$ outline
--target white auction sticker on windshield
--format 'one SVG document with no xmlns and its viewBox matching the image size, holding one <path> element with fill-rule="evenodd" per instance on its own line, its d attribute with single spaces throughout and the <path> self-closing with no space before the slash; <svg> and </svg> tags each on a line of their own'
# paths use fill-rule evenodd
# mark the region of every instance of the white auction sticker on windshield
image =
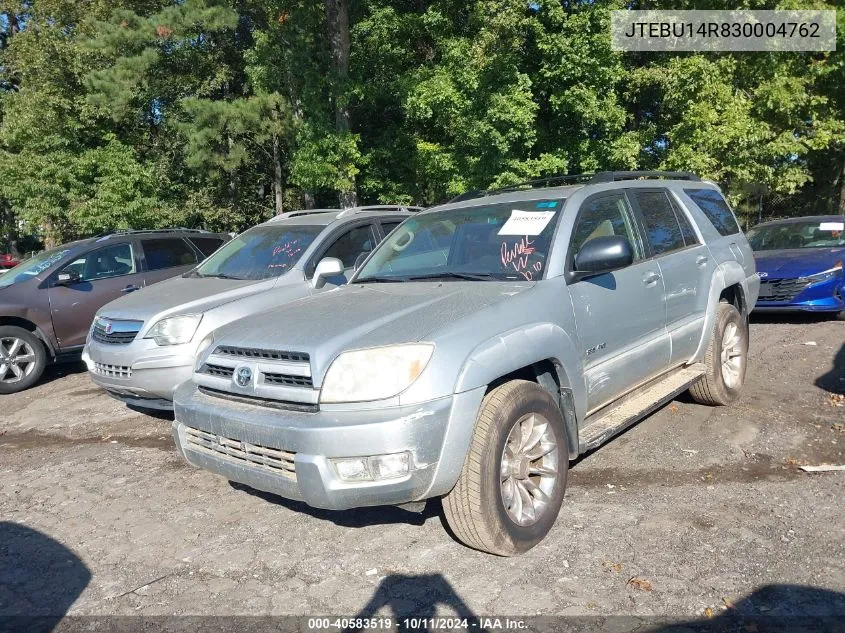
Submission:
<svg viewBox="0 0 845 633">
<path fill-rule="evenodd" d="M 498 235 L 526 236 L 539 235 L 553 218 L 556 212 L 552 211 L 524 211 L 513 209 L 510 217 L 500 229 Z"/>
<path fill-rule="evenodd" d="M 819 229 L 823 231 L 841 231 L 845 230 L 845 222 L 823 222 L 819 224 Z"/>
</svg>

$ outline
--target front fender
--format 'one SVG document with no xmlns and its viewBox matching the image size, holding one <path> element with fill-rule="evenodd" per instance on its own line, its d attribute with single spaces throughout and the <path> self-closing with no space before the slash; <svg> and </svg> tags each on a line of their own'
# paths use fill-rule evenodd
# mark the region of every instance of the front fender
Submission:
<svg viewBox="0 0 845 633">
<path fill-rule="evenodd" d="M 584 417 L 586 410 L 586 390 L 583 375 L 583 368 L 578 348 L 570 335 L 557 324 L 541 322 L 505 332 L 482 343 L 473 350 L 464 364 L 458 376 L 455 392 L 460 393 L 491 384 L 499 378 L 522 368 L 544 360 L 551 360 L 555 367 L 562 390 L 568 390 L 574 404 L 575 416 L 566 415 L 567 431 L 571 454 L 573 445 L 577 451 L 577 423 Z M 569 396 L 564 393 L 559 400 L 564 404 Z"/>
</svg>

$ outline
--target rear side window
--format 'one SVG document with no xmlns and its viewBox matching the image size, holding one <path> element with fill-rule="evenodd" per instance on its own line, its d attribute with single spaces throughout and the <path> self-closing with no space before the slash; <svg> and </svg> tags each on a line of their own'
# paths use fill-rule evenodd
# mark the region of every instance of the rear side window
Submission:
<svg viewBox="0 0 845 633">
<path fill-rule="evenodd" d="M 737 234 L 740 230 L 736 220 L 727 203 L 719 192 L 712 189 L 684 189 L 684 191 L 696 204 L 705 214 L 719 233 L 723 236 Z"/>
<path fill-rule="evenodd" d="M 205 257 L 209 256 L 217 250 L 222 245 L 223 240 L 219 238 L 207 237 L 189 237 L 190 241 L 202 252 Z"/>
<path fill-rule="evenodd" d="M 141 240 L 147 265 L 147 269 L 151 271 L 186 265 L 195 264 L 197 260 L 195 253 L 184 240 L 177 238 L 155 238 Z"/>
<path fill-rule="evenodd" d="M 654 255 L 660 255 L 684 248 L 686 244 L 679 220 L 666 194 L 660 191 L 630 191 L 631 194 L 641 211 L 646 227 L 647 238 L 651 246 Z"/>
</svg>

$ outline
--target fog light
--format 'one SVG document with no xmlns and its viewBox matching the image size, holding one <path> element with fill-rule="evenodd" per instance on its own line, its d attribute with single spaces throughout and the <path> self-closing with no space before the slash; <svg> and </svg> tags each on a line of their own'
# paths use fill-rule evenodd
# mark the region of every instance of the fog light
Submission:
<svg viewBox="0 0 845 633">
<path fill-rule="evenodd" d="M 333 460 L 337 472 L 341 479 L 349 481 L 365 481 L 371 479 L 367 463 L 367 457 L 360 458 L 342 459 Z"/>
<path fill-rule="evenodd" d="M 345 481 L 371 481 L 401 477 L 409 473 L 411 468 L 411 457 L 409 452 L 353 458 L 340 458 L 331 460 L 340 478 Z"/>
<path fill-rule="evenodd" d="M 410 455 L 407 451 L 402 453 L 376 456 L 370 458 L 370 469 L 374 479 L 385 479 L 405 476 L 409 471 Z"/>
</svg>

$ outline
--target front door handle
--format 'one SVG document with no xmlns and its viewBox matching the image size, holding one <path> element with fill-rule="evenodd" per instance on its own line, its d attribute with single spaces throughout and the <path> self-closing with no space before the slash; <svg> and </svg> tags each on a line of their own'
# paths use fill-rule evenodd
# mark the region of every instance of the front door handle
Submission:
<svg viewBox="0 0 845 633">
<path fill-rule="evenodd" d="M 652 271 L 647 273 L 643 276 L 643 283 L 648 286 L 653 285 L 658 281 L 659 281 L 661 277 L 658 273 Z"/>
<path fill-rule="evenodd" d="M 135 291 L 140 289 L 140 288 L 134 285 L 128 285 L 122 289 L 121 292 L 127 293 Z"/>
<path fill-rule="evenodd" d="M 702 266 L 706 264 L 708 260 L 708 256 L 698 256 L 695 261 L 697 265 Z"/>
</svg>

